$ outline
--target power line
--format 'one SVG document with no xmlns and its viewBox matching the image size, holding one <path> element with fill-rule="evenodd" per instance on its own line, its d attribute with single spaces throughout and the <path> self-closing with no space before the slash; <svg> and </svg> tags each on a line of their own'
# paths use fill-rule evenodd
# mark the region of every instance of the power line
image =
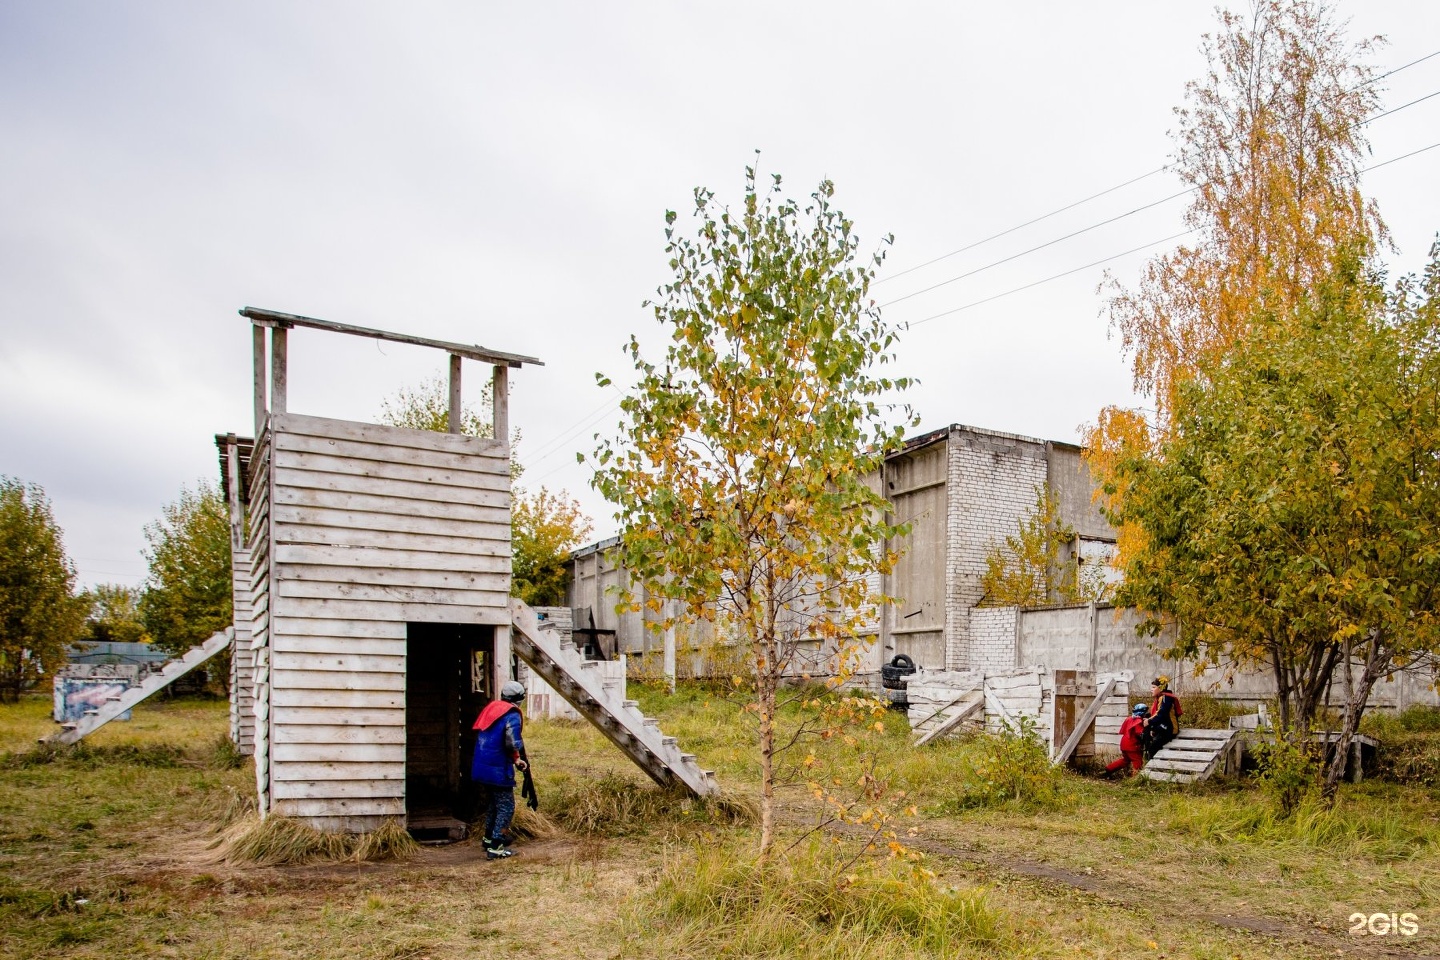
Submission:
<svg viewBox="0 0 1440 960">
<path fill-rule="evenodd" d="M 905 269 L 875 281 L 875 286 L 924 268 L 975 248 L 1027 227 L 1038 223 L 1120 189 L 1148 178 L 1169 169 L 1171 163 L 1101 191 L 1018 225 L 1007 229 L 925 262 Z"/>
<path fill-rule="evenodd" d="M 888 307 L 901 302 L 961 280 L 1072 238 L 1194 192 L 1198 188 L 1192 187 L 1148 204 L 1147 204 L 1020 252 L 984 265 L 964 273 L 881 304 L 881 308 Z"/>
<path fill-rule="evenodd" d="M 938 313 L 906 324 L 906 328 L 912 328 L 936 319 L 973 308 L 993 301 L 1103 264 L 1111 261 L 1187 235 L 1196 231 L 1191 229 L 1131 249 L 1055 275 L 955 308 Z"/>
<path fill-rule="evenodd" d="M 1437 91 L 1371 117 L 1363 122 L 1366 124 L 1385 117 L 1432 98 L 1436 96 L 1440 96 L 1440 91 Z"/>
<path fill-rule="evenodd" d="M 1181 238 L 1195 232 L 1193 228 L 1163 239 L 1150 242 L 1115 255 L 1038 280 L 986 298 L 928 316 L 922 319 L 904 324 L 908 328 L 912 328 L 936 319 L 970 309 L 1103 264 L 1157 245 Z M 1360 172 L 1368 172 L 1440 147 L 1440 141 L 1430 145 L 1370 166 Z"/>
<path fill-rule="evenodd" d="M 1366 168 L 1363 172 L 1369 172 L 1399 161 L 1419 154 L 1440 147 L 1440 141 L 1425 147 L 1421 148 L 1411 152 L 1371 166 Z"/>
<path fill-rule="evenodd" d="M 1090 201 L 1134 184 L 1171 168 L 1175 165 L 1171 163 L 1160 167 L 1084 198 L 1061 207 L 1040 216 L 977 241 L 917 265 L 903 269 L 886 277 L 876 280 L 873 285 L 876 286 L 940 262 L 988 243 L 1082 205 Z M 1377 82 L 1440 55 L 1440 49 L 1392 69 L 1365 82 L 1362 86 Z M 1440 94 L 1440 90 L 1436 92 L 1364 120 L 1365 124 L 1393 114 Z M 1142 207 L 1133 213 L 1148 208 Z M 889 303 L 899 302 L 900 298 Z M 915 293 L 927 292 L 923 290 Z"/>
</svg>

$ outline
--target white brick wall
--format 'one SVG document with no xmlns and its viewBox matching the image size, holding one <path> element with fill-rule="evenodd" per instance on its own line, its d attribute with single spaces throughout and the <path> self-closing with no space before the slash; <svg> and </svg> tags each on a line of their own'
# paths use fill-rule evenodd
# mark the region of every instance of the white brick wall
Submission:
<svg viewBox="0 0 1440 960">
<path fill-rule="evenodd" d="M 984 595 L 980 585 L 989 548 L 1017 531 L 1020 521 L 1035 506 L 1035 488 L 1045 485 L 1048 470 L 1043 442 L 970 428 L 952 428 L 948 440 L 947 561 L 946 666 L 951 669 L 973 669 L 982 667 L 971 647 L 971 611 Z M 1013 669 L 1013 655 L 1004 668 Z"/>
<path fill-rule="evenodd" d="M 972 670 L 981 670 L 988 674 L 1007 673 L 1017 668 L 1015 652 L 1017 623 L 1020 609 L 1016 607 L 980 607 L 970 611 L 969 625 L 970 629 L 969 657 Z"/>
</svg>

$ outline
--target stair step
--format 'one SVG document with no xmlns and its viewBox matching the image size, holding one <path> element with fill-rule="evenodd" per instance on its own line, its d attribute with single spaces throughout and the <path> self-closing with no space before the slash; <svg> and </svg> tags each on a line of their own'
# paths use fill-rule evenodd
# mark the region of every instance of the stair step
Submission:
<svg viewBox="0 0 1440 960">
<path fill-rule="evenodd" d="M 678 745 L 678 738 L 674 736 L 663 736 L 661 741 L 663 746 L 674 747 Z"/>
</svg>

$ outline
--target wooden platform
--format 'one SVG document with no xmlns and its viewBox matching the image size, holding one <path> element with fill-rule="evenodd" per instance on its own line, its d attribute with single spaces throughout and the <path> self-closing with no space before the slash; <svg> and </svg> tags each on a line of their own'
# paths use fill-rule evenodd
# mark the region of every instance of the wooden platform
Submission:
<svg viewBox="0 0 1440 960">
<path fill-rule="evenodd" d="M 1204 780 L 1218 773 L 1235 772 L 1239 766 L 1241 743 L 1238 730 L 1182 729 L 1180 734 L 1149 760 L 1141 771 L 1141 775 L 1152 780 L 1181 783 L 1187 783 Z"/>
</svg>

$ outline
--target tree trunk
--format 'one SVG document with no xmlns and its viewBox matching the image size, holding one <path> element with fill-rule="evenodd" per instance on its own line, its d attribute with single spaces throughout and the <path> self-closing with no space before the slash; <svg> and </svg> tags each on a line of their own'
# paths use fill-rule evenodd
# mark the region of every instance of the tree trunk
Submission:
<svg viewBox="0 0 1440 960">
<path fill-rule="evenodd" d="M 1334 752 L 1325 769 L 1321 794 L 1327 803 L 1333 803 L 1346 767 L 1350 749 L 1370 694 L 1379 678 L 1390 669 L 1393 661 L 1393 652 L 1385 646 L 1380 637 L 1375 637 L 1367 645 L 1366 660 L 1359 681 L 1348 689 L 1343 722 Z"/>
<path fill-rule="evenodd" d="M 762 783 L 760 811 L 761 818 L 760 858 L 767 856 L 774 842 L 774 756 L 775 688 L 768 676 L 757 676 L 757 704 L 759 712 L 759 727 Z"/>
</svg>

